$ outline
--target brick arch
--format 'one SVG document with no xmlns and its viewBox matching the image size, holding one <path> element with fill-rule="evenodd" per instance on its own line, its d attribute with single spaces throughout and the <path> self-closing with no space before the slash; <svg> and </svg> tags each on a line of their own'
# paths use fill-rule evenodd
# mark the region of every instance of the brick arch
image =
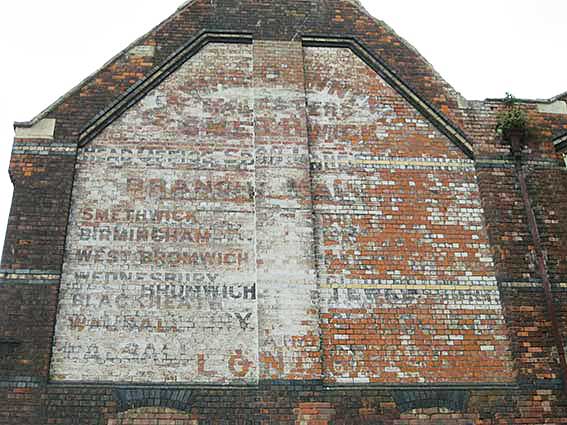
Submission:
<svg viewBox="0 0 567 425">
<path fill-rule="evenodd" d="M 105 425 L 198 425 L 198 420 L 194 418 L 191 414 L 174 409 L 161 407 L 141 407 L 116 414 L 115 416 L 108 419 Z"/>
<path fill-rule="evenodd" d="M 461 412 L 465 411 L 470 395 L 468 391 L 464 390 L 407 390 L 403 391 L 393 391 L 392 396 L 399 411 L 403 414 L 414 411 L 426 409 L 435 409 L 456 412 Z"/>
<path fill-rule="evenodd" d="M 142 388 L 116 388 L 114 391 L 114 398 L 117 403 L 117 410 L 120 412 L 128 411 L 133 409 L 146 407 L 165 408 L 173 409 L 178 411 L 189 412 L 191 408 L 192 391 L 190 390 L 167 388 L 156 388 L 152 387 Z"/>
</svg>

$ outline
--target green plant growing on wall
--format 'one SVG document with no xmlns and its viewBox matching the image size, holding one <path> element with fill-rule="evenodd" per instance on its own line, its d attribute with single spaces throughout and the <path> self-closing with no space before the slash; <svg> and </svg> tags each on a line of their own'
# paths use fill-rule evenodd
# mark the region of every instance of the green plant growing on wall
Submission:
<svg viewBox="0 0 567 425">
<path fill-rule="evenodd" d="M 506 110 L 500 113 L 498 116 L 496 129 L 498 133 L 505 137 L 511 133 L 509 132 L 526 132 L 528 122 L 527 115 L 517 104 L 518 100 L 510 93 L 506 93 L 506 96 L 504 102 L 506 106 Z"/>
</svg>

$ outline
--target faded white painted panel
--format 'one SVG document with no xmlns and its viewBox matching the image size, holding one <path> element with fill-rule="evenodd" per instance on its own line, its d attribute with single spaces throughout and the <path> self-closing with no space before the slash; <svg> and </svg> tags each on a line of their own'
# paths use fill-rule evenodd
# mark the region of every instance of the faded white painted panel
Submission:
<svg viewBox="0 0 567 425">
<path fill-rule="evenodd" d="M 79 154 L 62 281 L 51 374 L 54 381 L 163 382 L 212 383 L 254 382 L 257 378 L 257 308 L 255 252 L 253 121 L 251 79 L 251 46 L 214 44 L 206 47 L 107 129 Z"/>
<path fill-rule="evenodd" d="M 260 379 L 320 379 L 319 333 L 317 291 L 313 244 L 312 200 L 304 82 L 303 47 L 300 42 L 285 42 L 258 41 L 254 46 L 255 117 L 256 121 L 255 136 L 257 163 L 256 177 L 257 185 L 256 209 L 257 226 L 257 258 L 260 370 Z"/>
</svg>

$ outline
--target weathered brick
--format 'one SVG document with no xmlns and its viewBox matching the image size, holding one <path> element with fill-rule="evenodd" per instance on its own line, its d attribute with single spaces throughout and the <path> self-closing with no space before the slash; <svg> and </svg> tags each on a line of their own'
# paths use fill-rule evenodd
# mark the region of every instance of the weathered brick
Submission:
<svg viewBox="0 0 567 425">
<path fill-rule="evenodd" d="M 9 170 L 15 189 L 0 273 L 0 424 L 184 425 L 189 424 L 516 424 L 567 423 L 567 407 L 557 346 L 567 338 L 567 237 L 567 172 L 562 161 L 567 115 L 553 106 L 567 97 L 520 103 L 531 125 L 521 152 L 512 156 L 509 145 L 495 131 L 498 114 L 507 107 L 503 101 L 465 102 L 422 57 L 384 25 L 366 14 L 354 0 L 192 1 L 33 121 L 18 126 Z M 528 194 L 523 193 L 520 176 L 525 176 Z M 552 291 L 543 291 L 546 276 Z"/>
</svg>

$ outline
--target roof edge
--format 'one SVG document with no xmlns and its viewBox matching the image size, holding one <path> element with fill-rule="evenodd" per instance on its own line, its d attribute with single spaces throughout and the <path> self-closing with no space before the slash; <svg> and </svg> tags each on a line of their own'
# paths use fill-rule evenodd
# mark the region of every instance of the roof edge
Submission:
<svg viewBox="0 0 567 425">
<path fill-rule="evenodd" d="M 332 47 L 344 47 L 348 48 L 378 74 L 423 115 L 440 131 L 462 150 L 469 158 L 474 159 L 473 145 L 461 128 L 454 123 L 440 112 L 432 105 L 421 97 L 413 90 L 394 72 L 382 61 L 377 57 L 358 40 L 353 37 L 325 37 L 303 36 L 303 44 L 309 46 Z"/>
<path fill-rule="evenodd" d="M 553 141 L 555 147 L 558 152 L 563 151 L 567 151 L 567 132 L 555 138 Z"/>
<path fill-rule="evenodd" d="M 439 73 L 435 67 L 416 47 L 403 37 L 394 29 L 389 24 L 382 20 L 375 17 L 366 10 L 362 4 L 360 4 L 359 9 L 363 11 L 366 15 L 378 25 L 383 27 L 391 34 L 399 40 L 401 44 L 411 51 L 422 60 L 422 62 L 428 66 L 433 75 L 444 83 L 450 91 L 451 90 L 456 97 L 457 102 L 461 101 L 466 104 L 469 99 L 465 98 L 460 92 Z"/>
<path fill-rule="evenodd" d="M 562 98 L 567 96 L 567 92 L 565 92 L 550 98 L 546 99 L 535 98 L 537 99 L 519 98 L 514 98 L 515 103 L 516 102 L 530 104 L 551 104 L 558 101 L 562 101 Z M 486 98 L 483 102 L 505 102 L 509 100 L 506 98 Z"/>
<path fill-rule="evenodd" d="M 241 33 L 202 31 L 175 52 L 147 77 L 137 82 L 108 107 L 95 116 L 88 124 L 81 129 L 79 136 L 79 146 L 83 147 L 126 111 L 136 103 L 207 44 L 213 42 L 224 42 L 249 44 L 253 42 L 253 34 Z M 415 92 L 384 63 L 367 49 L 360 41 L 353 37 L 303 36 L 302 41 L 305 46 L 338 47 L 348 48 L 388 83 L 440 131 L 462 150 L 469 158 L 474 159 L 473 146 L 461 129 Z"/>
<path fill-rule="evenodd" d="M 36 123 L 45 118 L 50 113 L 84 86 L 103 70 L 137 46 L 141 45 L 144 40 L 153 33 L 158 30 L 186 8 L 193 4 L 196 0 L 189 0 L 179 6 L 175 12 L 164 19 L 159 23 L 146 32 L 113 56 L 96 70 L 83 79 L 64 94 L 58 98 L 30 120 L 26 121 L 14 121 L 13 126 L 16 128 L 28 128 L 33 127 Z"/>
<path fill-rule="evenodd" d="M 238 43 L 251 44 L 253 41 L 252 35 L 245 33 L 239 33 L 207 31 L 202 31 L 182 46 L 160 65 L 153 70 L 150 75 L 134 84 L 114 102 L 94 117 L 86 126 L 82 128 L 79 134 L 79 146 L 82 147 L 86 145 L 116 119 L 175 71 L 184 63 L 205 46 L 211 42 L 230 43 Z"/>
<path fill-rule="evenodd" d="M 550 99 L 551 102 L 558 100 L 560 100 L 564 98 L 567 98 L 567 91 L 565 91 L 551 98 Z"/>
</svg>

